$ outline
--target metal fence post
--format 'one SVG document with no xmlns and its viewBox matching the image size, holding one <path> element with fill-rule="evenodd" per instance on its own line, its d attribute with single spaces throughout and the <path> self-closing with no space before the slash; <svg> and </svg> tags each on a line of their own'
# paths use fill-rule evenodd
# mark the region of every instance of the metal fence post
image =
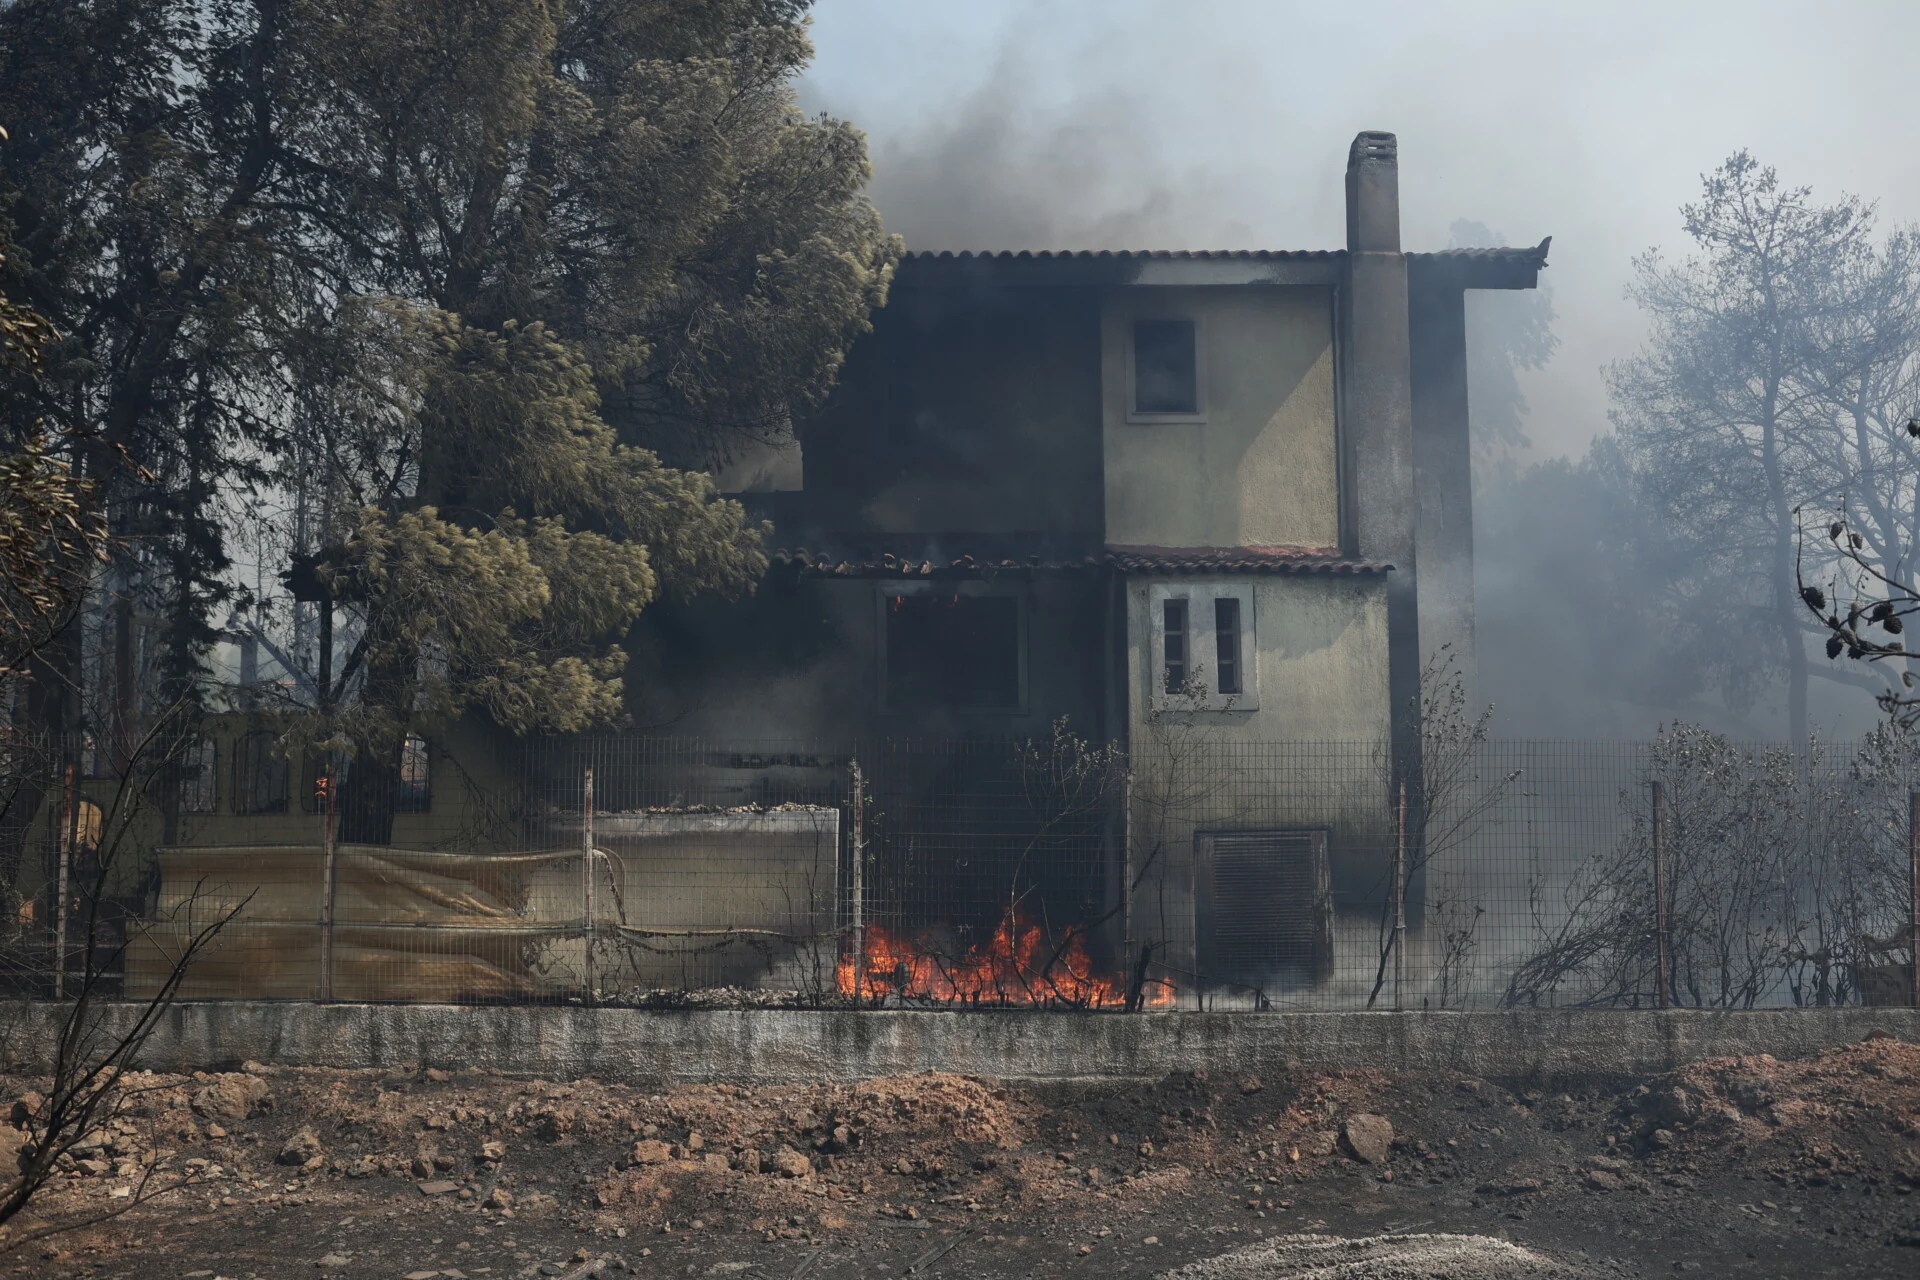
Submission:
<svg viewBox="0 0 1920 1280">
<path fill-rule="evenodd" d="M 857 1001 L 865 991 L 864 903 L 864 845 L 863 774 L 857 756 L 850 759 L 849 773 L 850 799 L 849 807 L 851 864 L 850 871 L 850 944 L 852 951 L 853 995 Z"/>
<path fill-rule="evenodd" d="M 583 872 L 582 895 L 584 957 L 583 966 L 583 997 L 588 1003 L 595 999 L 595 974 L 594 951 L 595 934 L 594 901 L 595 862 L 594 853 L 594 769 L 589 766 L 584 771 L 582 831 Z"/>
<path fill-rule="evenodd" d="M 1663 786 L 1659 780 L 1651 781 L 1651 823 L 1655 909 L 1656 972 L 1656 1008 L 1668 1008 L 1671 973 Z"/>
<path fill-rule="evenodd" d="M 320 1002 L 331 1002 L 333 998 L 333 963 L 337 874 L 336 849 L 336 799 L 338 776 L 330 753 L 322 776 L 326 805 L 323 826 L 322 857 L 322 885 L 319 996 Z"/>
<path fill-rule="evenodd" d="M 1396 841 L 1394 861 L 1394 905 L 1395 911 L 1393 933 L 1394 968 L 1393 985 L 1393 1007 L 1395 1011 L 1404 1011 L 1403 993 L 1406 917 L 1405 905 L 1407 873 L 1407 790 L 1404 778 L 1399 783 L 1396 822 Z"/>
<path fill-rule="evenodd" d="M 60 829 L 56 834 L 57 860 L 54 912 L 54 958 L 52 980 L 52 993 L 55 1000 L 64 999 L 64 980 L 67 965 L 70 879 L 71 866 L 79 832 L 79 799 L 76 766 L 70 759 L 64 774 L 64 807 L 61 814 Z"/>
<path fill-rule="evenodd" d="M 1910 1002 L 1915 1007 L 1920 1007 L 1920 790 L 1909 790 L 1909 908 L 1908 935 L 1910 954 L 1912 960 L 1909 985 Z"/>
<path fill-rule="evenodd" d="M 1122 955 L 1121 974 L 1129 980 L 1133 970 L 1133 911 L 1132 808 L 1133 774 L 1130 767 L 1125 770 L 1122 779 L 1121 819 L 1120 841 L 1121 845 L 1121 869 Z"/>
</svg>

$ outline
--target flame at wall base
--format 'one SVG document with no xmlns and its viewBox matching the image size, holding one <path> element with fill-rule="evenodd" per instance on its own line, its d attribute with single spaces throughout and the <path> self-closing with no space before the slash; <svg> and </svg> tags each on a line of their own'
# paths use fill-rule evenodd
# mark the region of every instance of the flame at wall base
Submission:
<svg viewBox="0 0 1920 1280">
<path fill-rule="evenodd" d="M 1058 946 L 1049 944 L 1045 930 L 1016 909 L 1008 909 L 990 938 L 955 957 L 928 939 L 915 940 L 878 925 L 864 926 L 864 978 L 857 978 L 854 955 L 842 956 L 838 968 L 838 989 L 842 996 L 977 1005 L 1123 1009 L 1127 1001 L 1127 984 L 1123 977 L 1098 973 L 1084 946 L 1085 929 L 1071 926 Z M 1158 980 L 1147 982 L 1140 996 L 1147 1007 L 1169 1007 L 1175 999 L 1171 984 Z"/>
</svg>

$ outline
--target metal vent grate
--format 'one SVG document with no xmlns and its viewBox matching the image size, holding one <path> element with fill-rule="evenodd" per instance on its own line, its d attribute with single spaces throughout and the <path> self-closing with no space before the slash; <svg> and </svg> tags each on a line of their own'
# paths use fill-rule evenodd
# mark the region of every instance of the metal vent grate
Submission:
<svg viewBox="0 0 1920 1280">
<path fill-rule="evenodd" d="M 1202 834 L 1201 841 L 1201 965 L 1206 981 L 1268 986 L 1277 981 L 1319 979 L 1330 973 L 1332 944 L 1331 898 L 1324 831 L 1264 831 Z"/>
</svg>

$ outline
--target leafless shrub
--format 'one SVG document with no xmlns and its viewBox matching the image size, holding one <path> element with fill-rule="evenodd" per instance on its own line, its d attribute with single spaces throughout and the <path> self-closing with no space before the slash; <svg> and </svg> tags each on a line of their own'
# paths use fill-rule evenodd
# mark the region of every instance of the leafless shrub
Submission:
<svg viewBox="0 0 1920 1280">
<path fill-rule="evenodd" d="M 81 867 L 67 899 L 54 907 L 75 917 L 77 947 L 49 956 L 60 977 L 55 989 L 65 994 L 52 1046 L 29 1046 L 22 1032 L 31 1024 L 28 990 L 19 994 L 6 1014 L 14 1029 L 6 1038 L 17 1050 L 29 1050 L 50 1063 L 48 1092 L 26 1119 L 34 1137 L 23 1150 L 17 1170 L 4 1171 L 0 1192 L 0 1255 L 51 1235 L 110 1218 L 181 1183 L 156 1166 L 144 1171 L 129 1194 L 107 1211 L 79 1211 L 12 1232 L 6 1228 L 44 1190 L 63 1160 L 122 1112 L 128 1101 L 125 1081 L 195 963 L 250 900 L 207 907 L 214 897 L 197 888 L 177 913 L 168 968 L 154 993 L 130 1010 L 108 1003 L 127 943 L 120 929 L 140 926 L 117 919 L 112 890 L 123 861 L 140 856 L 155 792 L 171 774 L 172 755 L 186 736 L 179 731 L 186 707 L 164 716 L 130 749 L 126 763 L 115 772 L 112 795 L 101 808 L 87 850 L 67 849 Z"/>
<path fill-rule="evenodd" d="M 1803 754 L 1779 748 L 1745 749 L 1699 727 L 1678 724 L 1658 735 L 1642 781 L 1663 783 L 1671 970 L 1668 1003 L 1702 1008 L 1749 1008 L 1787 996 L 1797 1003 L 1832 1004 L 1859 997 L 1857 977 L 1873 927 L 1897 918 L 1894 845 L 1906 837 L 1906 779 L 1912 777 L 1914 749 L 1899 729 L 1885 729 L 1867 741 L 1845 768 L 1835 768 L 1817 740 Z M 1620 794 L 1628 830 L 1612 850 L 1577 871 L 1555 897 L 1541 876 L 1531 886 L 1538 945 L 1514 972 L 1504 998 L 1508 1005 L 1550 1003 L 1639 1006 L 1657 1003 L 1657 949 L 1650 805 L 1645 787 Z"/>
<path fill-rule="evenodd" d="M 1430 867 L 1473 841 L 1498 815 L 1521 771 L 1517 769 L 1491 777 L 1483 776 L 1484 749 L 1490 737 L 1493 709 L 1490 705 L 1476 712 L 1469 705 L 1464 676 L 1451 645 L 1443 645 L 1423 666 L 1419 692 L 1421 739 L 1418 769 L 1383 754 L 1379 761 L 1382 780 L 1390 797 L 1404 780 L 1410 826 L 1406 833 L 1402 886 L 1416 882 Z M 1384 988 L 1398 942 L 1395 884 L 1382 885 L 1377 968 L 1367 1002 L 1371 1008 Z M 1471 953 L 1471 927 L 1459 942 Z M 1457 970 L 1449 965 L 1442 976 L 1451 979 Z"/>
</svg>

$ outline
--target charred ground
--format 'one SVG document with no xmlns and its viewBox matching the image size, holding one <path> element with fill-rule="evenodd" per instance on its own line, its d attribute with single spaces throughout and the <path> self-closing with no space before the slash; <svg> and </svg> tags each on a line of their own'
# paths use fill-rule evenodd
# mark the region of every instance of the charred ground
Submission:
<svg viewBox="0 0 1920 1280">
<path fill-rule="evenodd" d="M 807 1086 L 638 1088 L 431 1070 L 364 1072 L 264 1068 L 130 1079 L 117 1115 L 37 1210 L 113 1209 L 165 1183 L 180 1186 L 108 1222 L 0 1257 L 0 1269 L 28 1276 L 400 1277 L 484 1280 L 558 1275 L 953 1276 L 1156 1275 L 1277 1234 L 1457 1233 L 1504 1237 L 1592 1274 L 1911 1276 L 1920 1251 L 1920 1046 L 1880 1037 L 1803 1061 L 1717 1058 L 1652 1078 L 1545 1083 L 1300 1071 L 1269 1079 L 1183 1075 L 1148 1084 L 1010 1085 L 939 1074 Z M 0 1147 L 32 1140 L 33 1080 L 4 1081 L 16 1103 Z"/>
</svg>

